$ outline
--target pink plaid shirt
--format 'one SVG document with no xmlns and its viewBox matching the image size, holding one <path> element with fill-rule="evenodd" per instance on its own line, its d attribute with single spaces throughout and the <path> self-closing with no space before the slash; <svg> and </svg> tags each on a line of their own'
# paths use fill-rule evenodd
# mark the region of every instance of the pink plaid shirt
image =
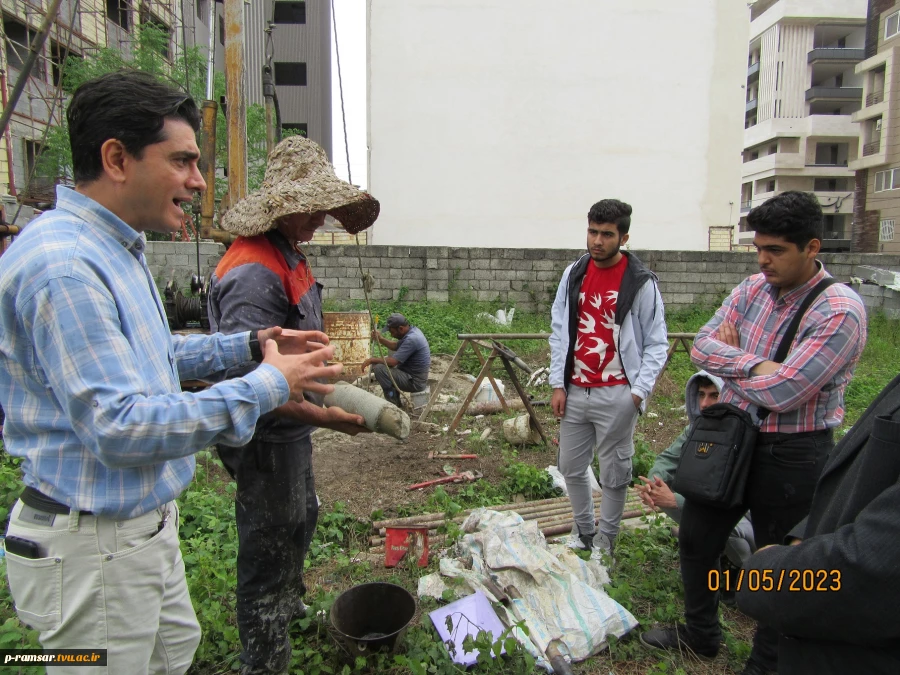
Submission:
<svg viewBox="0 0 900 675">
<path fill-rule="evenodd" d="M 718 401 L 750 410 L 754 417 L 757 407 L 766 407 L 772 411 L 760 426 L 762 432 L 800 433 L 837 427 L 843 419 L 843 393 L 866 343 L 866 316 L 864 306 L 858 295 L 844 284 L 834 284 L 821 293 L 802 319 L 790 351 L 778 371 L 770 375 L 750 377 L 750 371 L 757 364 L 774 356 L 780 341 L 804 297 L 816 284 L 829 275 L 818 261 L 819 271 L 807 283 L 777 298 L 778 289 L 770 285 L 762 274 L 752 275 L 737 286 L 709 322 L 698 332 L 691 354 L 693 364 L 726 380 Z M 733 323 L 739 332 L 741 348 L 732 347 L 714 337 L 719 326 L 724 320 Z"/>
</svg>

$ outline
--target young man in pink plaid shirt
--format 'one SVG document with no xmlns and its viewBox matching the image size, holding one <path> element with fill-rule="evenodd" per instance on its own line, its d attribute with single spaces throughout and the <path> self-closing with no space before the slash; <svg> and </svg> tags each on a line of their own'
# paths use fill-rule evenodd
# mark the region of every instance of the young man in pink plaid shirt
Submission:
<svg viewBox="0 0 900 675">
<path fill-rule="evenodd" d="M 724 380 L 719 400 L 747 410 L 755 417 L 759 407 L 772 411 L 761 423 L 742 505 L 727 510 L 686 500 L 680 531 L 680 560 L 685 593 L 685 625 L 655 629 L 641 635 L 642 644 L 659 649 L 689 649 L 702 659 L 716 656 L 721 638 L 718 616 L 718 593 L 710 590 L 710 570 L 719 571 L 719 555 L 731 531 L 748 508 L 751 512 L 756 543 L 760 547 L 782 543 L 789 530 L 808 514 L 817 479 L 833 443 L 833 429 L 843 420 L 843 394 L 866 342 L 866 314 L 860 297 L 845 284 L 833 284 L 820 293 L 804 316 L 784 363 L 771 361 L 794 315 L 809 292 L 829 274 L 816 258 L 820 250 L 824 220 L 820 205 L 812 194 L 790 190 L 775 197 L 748 213 L 748 224 L 754 230 L 760 273 L 743 280 L 698 334 L 691 354 L 694 364 Z M 778 632 L 759 623 L 744 675 L 758 675 L 777 672 Z"/>
</svg>

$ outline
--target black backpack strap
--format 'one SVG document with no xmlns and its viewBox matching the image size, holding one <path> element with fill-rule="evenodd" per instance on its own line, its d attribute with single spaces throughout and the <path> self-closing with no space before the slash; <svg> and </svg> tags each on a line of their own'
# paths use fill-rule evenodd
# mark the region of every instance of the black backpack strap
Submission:
<svg viewBox="0 0 900 675">
<path fill-rule="evenodd" d="M 780 343 L 775 355 L 771 360 L 778 363 L 782 363 L 787 356 L 791 345 L 799 328 L 799 326 L 806 312 L 812 304 L 823 291 L 839 281 L 832 277 L 827 277 L 821 281 L 807 294 L 794 316 L 785 334 Z"/>
<path fill-rule="evenodd" d="M 807 295 L 803 300 L 789 325 L 787 330 L 780 342 L 775 354 L 771 360 L 777 363 L 782 363 L 789 353 L 790 347 L 797 333 L 800 324 L 805 314 L 812 304 L 822 292 L 832 285 L 839 281 L 832 277 L 826 277 L 819 282 Z M 761 421 L 765 419 L 771 411 L 766 408 L 758 408 L 757 415 Z"/>
</svg>

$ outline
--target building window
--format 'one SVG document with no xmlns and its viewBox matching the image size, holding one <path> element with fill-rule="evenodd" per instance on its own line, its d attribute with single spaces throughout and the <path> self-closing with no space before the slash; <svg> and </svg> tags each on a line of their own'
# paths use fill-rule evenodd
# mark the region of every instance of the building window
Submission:
<svg viewBox="0 0 900 675">
<path fill-rule="evenodd" d="M 46 190 L 55 184 L 55 179 L 41 170 L 38 164 L 41 153 L 43 149 L 41 145 L 38 141 L 28 139 L 24 139 L 24 162 L 25 176 L 27 191 L 33 194 L 42 190 Z"/>
<path fill-rule="evenodd" d="M 772 179 L 774 180 L 769 180 L 767 183 L 767 192 L 774 192 L 776 188 L 776 180 Z"/>
<path fill-rule="evenodd" d="M 195 4 L 196 8 L 196 15 L 199 20 L 206 26 L 207 17 L 209 6 L 208 4 L 211 0 L 196 0 Z"/>
<path fill-rule="evenodd" d="M 274 68 L 275 84 L 281 86 L 303 86 L 307 85 L 307 65 L 303 62 L 274 62 Z"/>
<path fill-rule="evenodd" d="M 126 31 L 130 29 L 130 22 L 128 9 L 126 4 L 127 0 L 106 0 L 106 15 L 109 20 L 122 28 Z"/>
<path fill-rule="evenodd" d="M 769 146 L 769 154 L 777 154 L 778 150 L 778 145 L 779 144 L 775 143 Z"/>
<path fill-rule="evenodd" d="M 885 18 L 885 28 L 884 39 L 886 40 L 896 35 L 900 30 L 900 12 L 894 12 L 894 13 Z"/>
<path fill-rule="evenodd" d="M 219 39 L 220 45 L 225 46 L 225 33 L 226 35 L 224 19 L 223 15 L 219 15 L 219 19 L 218 23 L 219 29 Z"/>
<path fill-rule="evenodd" d="M 152 26 L 154 30 L 150 43 L 153 49 L 166 59 L 170 59 L 171 28 L 160 19 L 152 14 L 146 13 L 142 18 L 142 26 Z"/>
<path fill-rule="evenodd" d="M 299 135 L 306 137 L 308 136 L 308 125 L 305 123 L 284 123 L 281 130 L 290 132 L 292 133 L 286 134 L 284 136 Z"/>
<path fill-rule="evenodd" d="M 3 27 L 6 38 L 6 54 L 8 65 L 15 68 L 21 68 L 28 53 L 30 45 L 36 34 L 36 32 L 29 29 L 21 22 L 6 16 L 3 16 Z"/>
<path fill-rule="evenodd" d="M 306 2 L 300 1 L 276 1 L 274 4 L 274 22 L 277 24 L 306 24 Z"/>
<path fill-rule="evenodd" d="M 82 58 L 79 54 L 66 50 L 64 46 L 54 41 L 51 41 L 50 56 L 52 83 L 58 86 L 61 80 L 66 59 L 69 57 Z"/>
<path fill-rule="evenodd" d="M 895 223 L 894 219 L 880 220 L 880 233 L 879 240 L 883 242 L 890 242 L 894 241 Z"/>
<path fill-rule="evenodd" d="M 814 180 L 814 192 L 833 192 L 838 191 L 838 179 L 834 178 L 818 178 Z"/>
<path fill-rule="evenodd" d="M 900 169 L 891 169 L 875 173 L 875 192 L 879 192 L 896 189 L 900 189 Z"/>
<path fill-rule="evenodd" d="M 751 161 L 755 160 L 759 158 L 759 152 L 757 151 L 751 151 L 750 155 L 750 159 Z"/>
</svg>

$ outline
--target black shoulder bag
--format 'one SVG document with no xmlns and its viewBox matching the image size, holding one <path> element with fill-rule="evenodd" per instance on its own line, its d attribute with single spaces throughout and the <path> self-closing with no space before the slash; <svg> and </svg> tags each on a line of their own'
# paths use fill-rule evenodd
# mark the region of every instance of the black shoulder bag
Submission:
<svg viewBox="0 0 900 675">
<path fill-rule="evenodd" d="M 744 493 L 759 428 L 748 412 L 728 403 L 717 403 L 706 408 L 690 429 L 673 482 L 673 490 L 691 501 L 720 508 L 731 508 L 743 503 Z M 781 341 L 772 361 L 780 363 L 786 358 L 802 319 L 812 303 L 827 287 L 838 281 L 830 276 L 818 283 L 804 299 Z M 758 408 L 757 415 L 760 422 L 768 416 L 770 409 Z"/>
</svg>

